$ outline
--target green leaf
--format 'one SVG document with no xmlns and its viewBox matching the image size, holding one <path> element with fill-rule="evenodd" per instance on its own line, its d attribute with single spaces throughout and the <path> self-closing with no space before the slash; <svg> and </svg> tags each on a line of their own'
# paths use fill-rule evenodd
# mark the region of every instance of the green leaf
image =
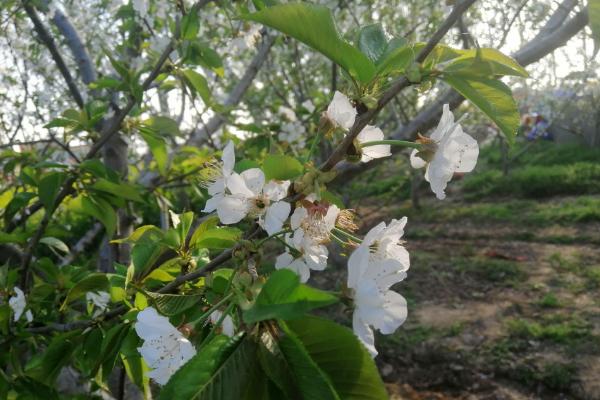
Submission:
<svg viewBox="0 0 600 400">
<path fill-rule="evenodd" d="M 358 37 L 358 47 L 373 63 L 377 63 L 380 57 L 385 53 L 387 46 L 387 38 L 380 23 L 368 25 L 361 28 Z"/>
<path fill-rule="evenodd" d="M 65 179 L 65 174 L 61 172 L 54 172 L 46 175 L 41 179 L 38 188 L 38 194 L 41 201 L 48 212 L 52 212 L 54 208 L 56 197 L 61 188 L 61 186 Z"/>
<path fill-rule="evenodd" d="M 380 57 L 376 72 L 380 76 L 384 76 L 393 73 L 402 73 L 412 65 L 423 46 L 422 44 L 415 44 L 413 45 L 409 45 L 386 49 L 386 53 Z"/>
<path fill-rule="evenodd" d="M 147 242 L 139 242 L 134 245 L 131 252 L 131 257 L 134 270 L 134 274 L 136 277 L 143 276 L 145 272 L 155 264 L 164 251 L 163 247 L 157 243 Z"/>
<path fill-rule="evenodd" d="M 160 240 L 163 236 L 163 231 L 157 227 L 153 225 L 145 225 L 136 229 L 131 235 L 126 238 L 112 240 L 111 243 L 126 243 L 149 242 L 155 242 Z"/>
<path fill-rule="evenodd" d="M 91 291 L 108 291 L 109 287 L 109 281 L 106 275 L 102 273 L 93 273 L 88 275 L 84 278 L 76 283 L 69 291 L 61 307 L 61 310 L 65 310 L 64 309 L 68 303 Z"/>
<path fill-rule="evenodd" d="M 313 360 L 302 343 L 293 331 L 287 328 L 286 323 L 279 323 L 285 334 L 279 340 L 279 346 L 297 382 L 297 386 L 301 392 L 304 399 L 325 400 L 338 400 L 342 398 L 336 392 L 330 379 Z"/>
<path fill-rule="evenodd" d="M 69 363 L 72 354 L 81 339 L 80 333 L 75 331 L 64 334 L 60 334 L 54 337 L 45 351 L 39 358 L 34 358 L 26 368 L 26 374 L 31 377 L 41 382 L 50 386 L 54 386 L 55 381 L 62 368 Z"/>
<path fill-rule="evenodd" d="M 200 248 L 219 249 L 226 249 L 232 247 L 241 239 L 242 231 L 236 228 L 230 227 L 215 227 L 217 226 L 203 228 L 202 224 L 194 233 L 190 241 L 190 248 L 196 249 Z M 199 231 L 202 227 L 202 231 Z"/>
<path fill-rule="evenodd" d="M 191 69 L 186 69 L 182 71 L 191 90 L 193 95 L 198 94 L 206 105 L 211 105 L 213 102 L 212 95 L 208 83 L 204 77 L 200 74 Z"/>
<path fill-rule="evenodd" d="M 278 343 L 268 331 L 264 331 L 260 336 L 260 340 L 258 352 L 258 359 L 263 370 L 272 382 L 277 386 L 279 390 L 285 393 L 284 397 L 290 399 L 296 398 L 299 391 L 297 383 L 292 375 L 292 371 L 285 358 Z"/>
<path fill-rule="evenodd" d="M 367 350 L 359 341 L 352 331 L 329 320 L 312 316 L 308 316 L 302 319 L 287 322 L 287 327 L 297 336 L 312 359 L 329 378 L 341 399 L 377 400 L 388 399 L 387 393 L 375 364 Z"/>
<path fill-rule="evenodd" d="M 62 241 L 60 239 L 53 237 L 48 236 L 43 238 L 39 240 L 39 242 L 47 245 L 52 248 L 56 249 L 64 253 L 69 253 L 69 249 L 67 245 Z"/>
<path fill-rule="evenodd" d="M 263 170 L 267 179 L 284 180 L 289 180 L 294 179 L 302 175 L 304 169 L 301 163 L 296 159 L 290 156 L 282 155 L 270 154 L 265 159 L 263 163 Z"/>
<path fill-rule="evenodd" d="M 513 142 L 520 124 L 520 114 L 516 103 L 512 95 L 511 89 L 499 80 L 477 77 L 470 78 L 460 75 L 444 74 L 443 79 L 462 95 L 475 105 L 491 119 L 492 119 L 504 134 L 509 143 Z"/>
<path fill-rule="evenodd" d="M 195 39 L 198 33 L 200 25 L 197 7 L 193 7 L 182 19 L 181 24 L 181 38 L 187 40 L 191 40 Z"/>
<path fill-rule="evenodd" d="M 148 118 L 142 122 L 142 126 L 149 128 L 161 136 L 176 136 L 180 135 L 180 132 L 178 124 L 176 121 L 168 117 L 160 116 L 153 116 Z"/>
<path fill-rule="evenodd" d="M 238 335 L 232 339 L 222 335 L 217 335 L 210 342 L 199 349 L 198 353 L 174 374 L 166 385 L 161 390 L 159 400 L 169 400 L 173 399 L 190 400 L 240 399 L 242 394 L 249 381 L 256 364 L 256 345 L 250 337 Z"/>
<path fill-rule="evenodd" d="M 260 168 L 260 164 L 254 160 L 247 159 L 243 159 L 235 163 L 234 170 L 235 172 L 240 173 L 246 170 L 253 168 Z"/>
<path fill-rule="evenodd" d="M 301 317 L 307 312 L 313 309 L 326 306 L 337 302 L 338 298 L 328 293 L 300 283 L 298 275 L 287 269 L 281 269 L 273 273 L 262 288 L 253 306 L 249 309 L 244 311 L 243 315 L 245 323 L 252 323 L 269 319 L 280 319 L 287 320 Z"/>
<path fill-rule="evenodd" d="M 497 50 L 490 48 L 476 48 L 478 49 L 459 50 L 460 56 L 450 61 L 444 68 L 444 73 L 462 73 L 469 76 L 478 75 L 488 77 L 509 75 L 523 77 L 528 77 L 528 73 L 517 61 Z"/>
<path fill-rule="evenodd" d="M 117 216 L 115 211 L 111 205 L 105 200 L 99 197 L 95 197 L 81 196 L 81 210 L 82 212 L 95 218 L 102 223 L 106 230 L 106 235 L 110 238 L 114 233 L 117 221 Z"/>
<path fill-rule="evenodd" d="M 140 134 L 148 146 L 156 162 L 159 171 L 162 176 L 167 172 L 168 156 L 167 145 L 165 139 L 161 136 L 157 134 L 151 129 L 144 128 L 140 127 L 138 130 Z"/>
<path fill-rule="evenodd" d="M 339 65 L 353 77 L 362 83 L 367 83 L 373 78 L 375 71 L 374 65 L 369 58 L 342 38 L 336 27 L 329 8 L 318 5 L 303 3 L 291 3 L 276 5 L 263 9 L 255 13 L 242 16 L 241 18 L 258 22 L 282 32 L 306 44 L 324 55 Z"/>
<path fill-rule="evenodd" d="M 17 192 L 13 197 L 5 208 L 3 218 L 4 216 L 5 225 L 9 223 L 17 212 L 18 212 L 29 203 L 31 199 L 35 197 L 35 193 L 29 192 Z"/>
<path fill-rule="evenodd" d="M 597 49 L 600 42 L 600 0 L 588 0 L 588 11 L 589 25 L 591 29 L 594 40 L 596 44 Z"/>
<path fill-rule="evenodd" d="M 91 189 L 111 194 L 115 196 L 133 201 L 139 202 L 143 202 L 138 189 L 131 185 L 124 183 L 115 183 L 107 180 L 103 178 L 98 178 L 90 187 Z"/>
<path fill-rule="evenodd" d="M 145 294 L 152 300 L 155 307 L 162 315 L 172 316 L 178 314 L 186 310 L 200 302 L 202 299 L 202 295 L 185 295 L 165 294 L 146 292 Z"/>
</svg>

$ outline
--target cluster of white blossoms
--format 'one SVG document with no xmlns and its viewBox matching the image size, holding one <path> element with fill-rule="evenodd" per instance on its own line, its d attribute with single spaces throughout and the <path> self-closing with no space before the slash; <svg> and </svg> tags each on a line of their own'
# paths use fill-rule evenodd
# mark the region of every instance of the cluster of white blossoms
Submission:
<svg viewBox="0 0 600 400">
<path fill-rule="evenodd" d="M 14 287 L 15 295 L 10 298 L 8 302 L 10 307 L 13 312 L 13 318 L 15 322 L 19 320 L 23 314 L 25 310 L 26 306 L 26 299 L 23 291 L 18 287 Z M 25 312 L 26 320 L 31 323 L 33 319 L 33 315 L 30 309 Z"/>
<path fill-rule="evenodd" d="M 348 97 L 340 92 L 336 91 L 332 101 L 329 105 L 325 113 L 325 117 L 330 121 L 334 128 L 338 128 L 347 131 L 353 126 L 357 115 L 357 111 L 351 103 Z M 387 157 L 391 155 L 390 146 L 385 144 L 365 147 L 361 147 L 361 144 L 374 141 L 384 140 L 384 134 L 380 128 L 368 124 L 357 136 L 354 146 L 361 153 L 361 161 L 365 163 L 377 158 Z"/>
<path fill-rule="evenodd" d="M 355 248 L 349 258 L 347 286 L 349 295 L 354 301 L 353 330 L 372 356 L 376 356 L 374 330 L 391 335 L 407 318 L 407 301 L 390 287 L 405 279 L 410 265 L 409 254 L 403 245 L 402 238 L 407 219 L 393 220 L 387 225 L 382 222 L 370 230 L 362 241 L 351 234 L 357 229 L 353 221 L 353 213 L 322 200 L 314 192 L 297 202 L 291 216 L 291 204 L 285 201 L 291 181 L 267 181 L 261 168 L 252 168 L 239 173 L 234 172 L 235 158 L 233 143 L 230 141 L 223 150 L 221 161 L 208 167 L 207 187 L 210 197 L 203 212 L 216 212 L 222 224 L 235 224 L 248 217 L 256 220 L 270 236 L 284 235 L 285 252 L 277 257 L 274 267 L 290 269 L 295 272 L 303 283 L 309 280 L 311 272 L 326 269 L 329 254 L 327 247 L 333 237 Z M 463 131 L 451 112 L 448 105 L 444 105 L 442 118 L 429 139 L 419 135 L 418 146 L 409 157 L 414 168 L 426 167 L 425 177 L 438 199 L 444 199 L 446 186 L 454 174 L 468 172 L 474 168 L 478 157 L 478 143 Z M 145 343 L 138 349 L 152 370 L 148 375 L 160 384 L 165 384 L 173 373 L 197 353 L 194 347 L 165 317 L 159 315 L 155 309 L 148 307 L 139 313 L 135 329 Z M 340 129 L 348 132 L 354 124 L 357 113 L 347 96 L 337 91 L 324 116 L 328 130 Z M 360 146 L 365 143 L 384 140 L 384 133 L 375 126 L 368 125 L 357 135 L 354 145 L 363 162 L 391 155 L 389 144 Z M 231 317 L 215 309 L 208 318 L 208 323 L 219 324 L 222 335 L 234 336 L 235 325 Z M 10 300 L 17 320 L 25 309 L 24 296 L 16 287 L 17 296 Z M 105 308 L 110 296 L 88 293 L 88 300 L 100 308 Z M 349 242 L 339 238 L 338 234 L 351 238 Z M 176 226 L 178 217 L 174 215 L 173 219 Z"/>
<path fill-rule="evenodd" d="M 229 142 L 223 151 L 222 162 L 220 166 L 215 166 L 214 171 L 208 191 L 211 196 L 203 210 L 207 213 L 216 210 L 222 224 L 236 224 L 246 217 L 257 218 L 259 224 L 270 235 L 280 231 L 291 210 L 291 204 L 282 200 L 286 197 L 291 181 L 277 181 L 273 180 L 266 182 L 265 176 L 262 170 L 258 168 L 252 168 L 239 173 L 234 172 L 235 158 L 233 143 Z"/>
<path fill-rule="evenodd" d="M 328 251 L 326 245 L 330 240 L 330 233 L 335 228 L 336 222 L 341 211 L 337 206 L 313 201 L 315 196 L 311 195 L 296 207 L 290 219 L 291 234 L 287 234 L 285 239 L 287 246 L 286 252 L 277 257 L 275 265 L 277 269 L 286 268 L 292 270 L 298 274 L 302 282 L 306 282 L 310 276 L 310 270 L 322 271 L 327 267 Z"/>
</svg>

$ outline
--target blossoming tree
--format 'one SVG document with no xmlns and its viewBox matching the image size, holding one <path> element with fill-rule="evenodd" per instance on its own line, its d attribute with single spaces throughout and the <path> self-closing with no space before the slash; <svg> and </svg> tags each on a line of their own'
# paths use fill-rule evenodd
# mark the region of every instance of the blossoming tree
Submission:
<svg viewBox="0 0 600 400">
<path fill-rule="evenodd" d="M 476 0 L 458 0 L 424 42 L 388 35 L 381 24 L 348 25 L 355 35 L 339 33 L 330 7 L 304 2 L 260 1 L 213 5 L 212 18 L 205 11 L 210 1 L 164 3 L 133 0 L 115 10 L 123 40 L 112 48 L 98 45 L 101 56 L 95 64 L 59 6 L 41 1 L 7 2 L 10 18 L 28 19 L 53 60 L 76 107 L 66 106 L 44 125 L 51 137 L 35 143 L 55 143 L 69 155 L 66 161 L 37 146 L 28 151 L 9 149 L 2 153 L 2 266 L 0 270 L 0 397 L 5 398 L 59 398 L 54 384 L 63 369 L 70 368 L 86 385 L 86 393 L 111 391 L 107 384 L 113 371 L 121 371 L 121 384 L 113 394 L 123 399 L 125 376 L 148 398 L 183 399 L 382 399 L 388 397 L 373 360 L 377 353 L 376 332 L 387 336 L 400 328 L 408 314 L 400 283 L 410 275 L 410 257 L 402 239 L 408 219 L 383 221 L 360 236 L 353 214 L 335 194 L 334 184 L 354 168 L 384 161 L 397 151 L 408 150 L 412 168 L 424 168 L 424 176 L 436 197 L 442 201 L 455 173 L 470 173 L 477 163 L 479 146 L 450 111 L 461 101 L 436 104 L 433 119 L 427 120 L 415 141 L 392 138 L 376 118 L 400 93 L 417 87 L 417 95 L 435 94 L 436 82 L 443 82 L 491 119 L 509 142 L 514 139 L 520 120 L 515 100 L 503 77 L 527 77 L 517 58 L 527 63 L 553 50 L 561 41 L 511 57 L 490 47 L 456 48 L 442 43 L 444 37 Z M 344 82 L 295 104 L 281 105 L 277 113 L 267 112 L 250 125 L 235 119 L 235 109 L 273 47 L 291 45 L 298 51 L 328 59 Z M 219 29 L 235 20 L 244 28 L 229 44 L 232 55 L 255 48 L 256 56 L 227 95 L 213 84 L 224 78 L 226 61 L 198 33 Z M 346 279 L 326 288 L 313 286 L 311 277 L 325 272 L 330 252 L 341 250 L 347 257 Z M 148 98 L 187 109 L 202 104 L 208 120 L 161 115 Z M 51 19 L 66 41 L 80 72 L 74 75 L 45 22 Z M 104 235 L 98 267 L 83 255 L 100 231 Z M 128 143 L 149 150 L 141 162 L 126 160 Z M 325 317 L 333 307 L 352 316 L 347 326 Z M 598 2 L 589 1 L 593 32 L 597 32 Z M 588 11 L 568 22 L 581 29 L 588 20 Z M 189 203 L 179 203 L 178 183 L 187 187 Z M 89 219 L 97 221 L 92 233 L 78 230 Z M 182 122 L 194 128 L 185 140 L 179 135 Z M 427 137 L 425 127 L 438 123 Z M 81 93 L 77 75 L 87 87 Z M 303 68 L 300 55 L 294 68 Z"/>
</svg>

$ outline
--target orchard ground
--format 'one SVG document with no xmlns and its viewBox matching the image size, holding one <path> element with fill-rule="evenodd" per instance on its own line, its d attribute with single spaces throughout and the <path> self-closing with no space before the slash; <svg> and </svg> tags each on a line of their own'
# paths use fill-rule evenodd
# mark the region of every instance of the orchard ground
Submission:
<svg viewBox="0 0 600 400">
<path fill-rule="evenodd" d="M 450 184 L 447 201 L 437 201 L 424 182 L 419 189 L 420 211 L 411 206 L 409 178 L 400 181 L 392 167 L 373 171 L 347 192 L 364 194 L 347 198 L 362 218 L 361 225 L 365 231 L 377 222 L 407 215 L 406 244 L 412 259 L 408 278 L 396 287 L 408 300 L 410 314 L 405 324 L 392 336 L 377 336 L 379 368 L 395 399 L 600 399 L 600 224 L 600 150 L 539 142 L 516 159 L 507 177 L 501 174 L 501 157 L 495 146 L 484 150 L 475 173 Z M 334 268 L 325 279 L 336 279 L 342 268 Z M 522 144 L 511 151 L 518 154 Z"/>
</svg>

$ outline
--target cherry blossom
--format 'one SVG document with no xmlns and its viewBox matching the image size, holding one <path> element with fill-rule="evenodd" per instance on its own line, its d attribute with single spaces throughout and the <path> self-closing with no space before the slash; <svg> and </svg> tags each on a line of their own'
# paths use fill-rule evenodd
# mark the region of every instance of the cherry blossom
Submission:
<svg viewBox="0 0 600 400">
<path fill-rule="evenodd" d="M 166 384 L 171 376 L 182 366 L 197 353 L 191 342 L 184 337 L 169 321 L 166 317 L 159 315 L 157 311 L 151 307 L 147 307 L 137 315 L 137 321 L 135 324 L 135 329 L 139 337 L 144 340 L 143 345 L 137 349 L 151 370 L 147 375 L 158 383 L 162 385 Z"/>
<path fill-rule="evenodd" d="M 412 168 L 419 168 L 426 167 L 425 178 L 430 184 L 432 190 L 440 200 L 445 199 L 445 188 L 455 173 L 464 173 L 472 171 L 476 164 L 479 152 L 478 142 L 463 131 L 458 121 L 456 123 L 448 104 L 444 104 L 440 122 L 429 138 L 421 136 L 417 141 L 424 145 L 421 150 L 413 150 L 410 157 Z"/>
<path fill-rule="evenodd" d="M 235 327 L 234 323 L 232 319 L 229 315 L 226 315 L 221 324 L 221 329 L 222 333 L 232 338 L 235 334 Z M 216 311 L 212 312 L 209 318 L 210 322 L 214 325 L 218 323 L 218 322 L 222 317 L 223 313 L 218 310 L 214 310 Z"/>
<path fill-rule="evenodd" d="M 233 142 L 229 141 L 223 151 L 220 164 L 215 165 L 209 168 L 209 177 L 210 183 L 207 188 L 208 192 L 211 197 L 206 203 L 203 212 L 211 212 L 215 210 L 225 194 L 225 186 L 227 178 L 233 173 L 233 169 L 235 165 L 235 152 Z"/>
<path fill-rule="evenodd" d="M 18 287 L 14 287 L 15 295 L 10 298 L 8 303 L 14 314 L 13 318 L 15 322 L 19 320 L 25 310 L 26 306 L 26 299 L 23 291 Z M 27 310 L 25 313 L 26 320 L 30 323 L 33 319 L 32 311 Z"/>
<path fill-rule="evenodd" d="M 361 156 L 361 161 L 365 163 L 377 158 L 381 158 L 391 156 L 390 145 L 374 145 L 360 148 Z M 368 124 L 357 136 L 356 140 L 359 148 L 361 143 L 384 140 L 384 134 L 380 128 Z"/>
<path fill-rule="evenodd" d="M 383 222 L 370 230 L 361 244 L 352 254 L 348 262 L 348 287 L 351 291 L 354 299 L 355 308 L 353 316 L 353 328 L 355 333 L 363 343 L 372 356 L 378 355 L 374 345 L 374 334 L 373 329 L 377 329 L 383 334 L 391 334 L 403 323 L 407 315 L 406 300 L 399 294 L 389 289 L 392 285 L 403 280 L 410 265 L 408 251 L 399 243 L 406 223 L 406 217 L 399 220 L 392 220 L 388 226 Z"/>
<path fill-rule="evenodd" d="M 226 185 L 228 192 L 217 201 L 216 209 L 220 220 L 223 224 L 235 224 L 247 216 L 258 219 L 259 225 L 265 229 L 270 236 L 281 230 L 291 210 L 290 204 L 281 200 L 287 196 L 290 181 L 272 181 L 265 183 L 265 174 L 259 168 L 251 168 L 239 174 L 233 173 L 227 178 Z"/>
<path fill-rule="evenodd" d="M 336 91 L 333 98 L 326 111 L 325 115 L 330 122 L 336 127 L 346 130 L 350 129 L 353 125 L 357 114 L 356 110 L 351 103 L 348 97 L 340 92 Z"/>
</svg>

